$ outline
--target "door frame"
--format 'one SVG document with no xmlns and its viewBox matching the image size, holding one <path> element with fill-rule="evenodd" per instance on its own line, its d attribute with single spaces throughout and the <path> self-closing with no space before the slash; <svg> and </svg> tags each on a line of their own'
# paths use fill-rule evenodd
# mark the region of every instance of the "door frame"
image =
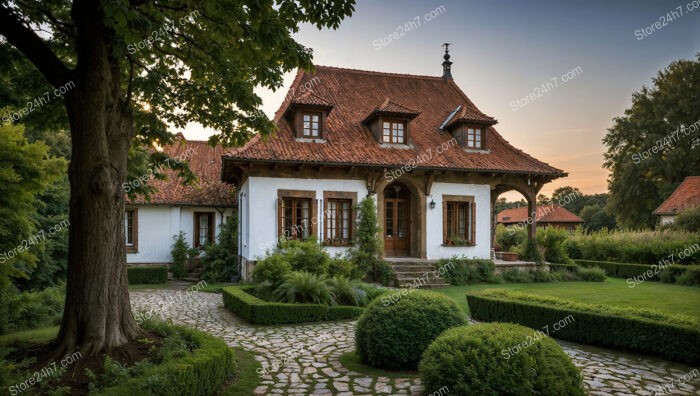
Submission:
<svg viewBox="0 0 700 396">
<path fill-rule="evenodd" d="M 426 239 L 425 234 L 427 205 L 426 196 L 423 192 L 423 187 L 418 187 L 422 182 L 419 177 L 411 175 L 403 175 L 399 181 L 381 177 L 376 186 L 377 218 L 380 225 L 382 242 L 384 238 L 385 214 L 384 216 L 385 204 L 384 191 L 386 187 L 396 183 L 402 184 L 409 191 L 409 225 L 408 229 L 409 237 L 409 247 L 408 256 L 399 256 L 406 257 L 427 259 Z M 384 257 L 394 257 L 392 256 L 387 256 L 385 251 Z"/>
<path fill-rule="evenodd" d="M 409 189 L 401 183 L 393 183 L 384 188 L 384 196 L 383 212 L 386 216 L 388 206 L 391 201 L 392 205 L 392 212 L 393 221 L 392 228 L 394 231 L 395 242 L 392 254 L 389 257 L 410 257 L 411 247 L 411 194 Z M 399 207 L 399 203 L 404 203 L 407 205 L 404 209 L 405 222 L 406 222 L 404 231 L 405 235 L 403 238 L 406 245 L 404 254 L 398 254 L 397 249 L 395 245 L 398 243 Z M 394 188 L 394 186 L 400 186 L 406 193 L 405 198 L 386 198 L 386 190 L 390 188 Z M 385 246 L 385 254 L 389 255 L 386 251 L 386 246 L 389 245 L 385 227 L 382 232 Z M 384 227 L 387 225 L 385 217 L 384 222 Z"/>
</svg>

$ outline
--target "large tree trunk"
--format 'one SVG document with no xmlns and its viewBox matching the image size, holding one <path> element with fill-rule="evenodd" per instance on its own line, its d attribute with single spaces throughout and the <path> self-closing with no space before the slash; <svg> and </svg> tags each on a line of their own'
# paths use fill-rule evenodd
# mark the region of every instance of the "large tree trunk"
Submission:
<svg viewBox="0 0 700 396">
<path fill-rule="evenodd" d="M 78 349 L 84 354 L 90 355 L 122 345 L 136 338 L 140 332 L 131 312 L 126 271 L 124 224 L 124 194 L 122 184 L 126 181 L 128 152 L 133 135 L 133 118 L 128 103 L 121 98 L 119 63 L 111 58 L 109 51 L 109 34 L 103 26 L 99 1 L 74 5 L 73 16 L 77 23 L 81 43 L 77 66 L 74 73 L 75 87 L 65 98 L 69 118 L 72 140 L 72 157 L 69 169 L 71 189 L 70 207 L 69 258 L 65 310 L 58 338 L 58 353 L 69 353 Z"/>
</svg>

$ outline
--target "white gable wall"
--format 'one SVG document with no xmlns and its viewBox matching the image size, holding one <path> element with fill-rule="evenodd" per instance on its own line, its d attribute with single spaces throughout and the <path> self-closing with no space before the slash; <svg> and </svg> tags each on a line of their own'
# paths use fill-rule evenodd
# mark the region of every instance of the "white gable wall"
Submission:
<svg viewBox="0 0 700 396">
<path fill-rule="evenodd" d="M 127 253 L 127 264 L 165 264 L 172 263 L 171 248 L 174 241 L 172 237 L 181 231 L 185 232 L 185 238 L 189 245 L 193 246 L 194 218 L 194 212 L 214 212 L 215 235 L 218 235 L 219 227 L 223 220 L 221 213 L 213 208 L 207 207 L 174 206 L 162 205 L 129 205 L 129 208 L 138 208 L 138 253 Z M 233 214 L 233 209 L 228 209 L 224 212 L 224 216 L 229 216 Z"/>
</svg>

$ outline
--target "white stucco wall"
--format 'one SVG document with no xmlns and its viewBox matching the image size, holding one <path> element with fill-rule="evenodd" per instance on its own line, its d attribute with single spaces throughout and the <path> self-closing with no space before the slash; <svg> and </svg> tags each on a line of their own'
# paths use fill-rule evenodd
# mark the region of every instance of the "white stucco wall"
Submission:
<svg viewBox="0 0 700 396">
<path fill-rule="evenodd" d="M 660 217 L 660 221 L 661 225 L 663 225 L 670 224 L 674 222 L 676 217 L 675 215 L 661 215 Z"/>
<path fill-rule="evenodd" d="M 448 258 L 457 255 L 465 255 L 469 257 L 490 258 L 490 187 L 486 185 L 443 183 L 434 183 L 432 187 L 432 197 L 427 197 L 427 204 L 433 198 L 437 206 L 426 214 L 426 243 L 428 259 Z M 250 177 L 240 189 L 239 202 L 241 213 L 241 255 L 248 260 L 256 261 L 263 257 L 266 251 L 274 248 L 277 243 L 277 190 L 282 189 L 315 191 L 318 200 L 317 227 L 317 238 L 321 239 L 323 228 L 323 191 L 348 191 L 357 192 L 359 201 L 368 194 L 364 181 L 355 180 L 276 178 Z M 477 246 L 442 247 L 442 194 L 474 196 L 477 207 L 476 232 Z M 331 255 L 346 252 L 347 248 L 325 247 Z"/>
<path fill-rule="evenodd" d="M 486 185 L 443 183 L 434 183 L 431 191 L 432 197 L 427 197 L 427 204 L 432 200 L 436 203 L 435 208 L 431 210 L 428 205 L 426 218 L 427 236 L 426 246 L 428 259 L 434 259 L 449 258 L 456 255 L 460 256 L 464 255 L 470 258 L 481 258 L 486 259 L 490 258 L 490 186 Z M 476 246 L 443 246 L 442 194 L 451 195 L 473 196 L 476 204 Z"/>
<path fill-rule="evenodd" d="M 241 200 L 241 210 L 248 210 L 249 216 L 244 213 L 242 217 L 247 219 L 243 226 L 243 230 L 248 229 L 247 238 L 245 233 L 241 233 L 242 241 L 241 255 L 249 260 L 258 260 L 265 255 L 266 250 L 271 250 L 276 246 L 278 238 L 277 220 L 277 189 L 316 191 L 316 198 L 318 202 L 318 212 L 314 215 L 317 222 L 317 237 L 320 241 L 323 230 L 323 220 L 321 214 L 323 210 L 323 191 L 333 191 L 356 192 L 360 201 L 367 195 L 367 189 L 363 180 L 311 179 L 249 177 L 240 191 L 247 193 L 247 199 Z M 325 249 L 332 255 L 345 252 L 348 248 L 329 247 Z"/>
<path fill-rule="evenodd" d="M 170 251 L 173 241 L 173 236 L 183 231 L 189 246 L 193 245 L 194 221 L 194 212 L 214 212 L 215 235 L 218 235 L 219 227 L 223 220 L 221 213 L 215 209 L 210 207 L 169 206 L 165 205 L 142 205 L 138 206 L 129 206 L 138 209 L 138 253 L 127 253 L 127 264 L 161 263 L 172 263 Z M 233 209 L 227 209 L 224 213 L 224 217 L 233 214 Z"/>
</svg>

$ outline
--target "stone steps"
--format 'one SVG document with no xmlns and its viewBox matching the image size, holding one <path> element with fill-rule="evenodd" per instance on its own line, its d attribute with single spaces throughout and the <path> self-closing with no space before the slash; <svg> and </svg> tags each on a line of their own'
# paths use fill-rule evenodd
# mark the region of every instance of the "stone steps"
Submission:
<svg viewBox="0 0 700 396">
<path fill-rule="evenodd" d="M 435 275 L 436 268 L 434 262 L 416 259 L 416 260 L 405 259 L 398 261 L 387 261 L 391 266 L 395 275 L 395 286 L 399 287 L 436 288 L 451 286 L 441 277 Z"/>
</svg>

